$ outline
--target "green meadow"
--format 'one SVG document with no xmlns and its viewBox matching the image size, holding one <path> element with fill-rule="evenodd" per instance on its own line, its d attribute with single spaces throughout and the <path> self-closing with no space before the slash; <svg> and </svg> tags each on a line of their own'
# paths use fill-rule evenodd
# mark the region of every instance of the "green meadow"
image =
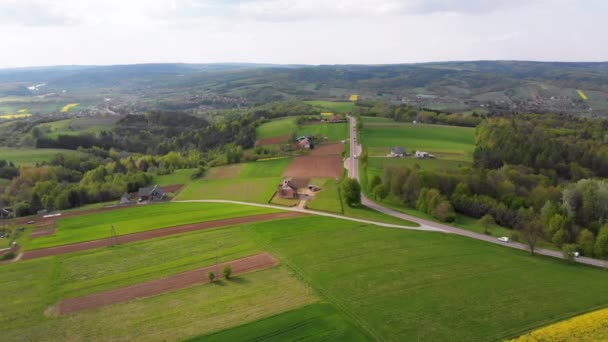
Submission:
<svg viewBox="0 0 608 342">
<path fill-rule="evenodd" d="M 474 149 L 475 129 L 464 127 L 419 124 L 388 122 L 380 122 L 364 118 L 362 131 L 360 135 L 361 142 L 368 150 L 370 156 L 384 156 L 389 153 L 390 147 L 399 146 L 405 148 L 408 153 L 413 153 L 417 150 L 433 153 L 438 159 L 453 160 L 464 162 L 471 162 Z"/>
<path fill-rule="evenodd" d="M 0 266 L 0 283 L 5 297 L 0 312 L 0 332 L 6 340 L 191 340 L 195 341 L 256 340 L 381 340 L 468 341 L 503 340 L 537 327 L 597 308 L 608 306 L 608 294 L 605 290 L 608 272 L 545 257 L 531 257 L 525 252 L 449 234 L 390 229 L 325 217 L 305 216 L 296 218 L 239 225 L 30 260 Z M 60 300 L 139 283 L 214 264 L 263 252 L 269 252 L 281 261 L 278 267 L 237 276 L 232 280 L 221 280 L 214 284 L 198 285 L 156 296 L 60 316 L 54 314 L 52 308 Z M 137 212 L 133 219 L 146 219 L 149 213 Z"/>
<path fill-rule="evenodd" d="M 183 189 L 177 197 L 178 200 L 206 199 L 222 199 L 261 203 L 267 203 L 272 197 L 282 179 L 281 175 L 291 161 L 291 158 L 271 160 L 229 165 L 210 169 L 207 174 L 202 178 L 191 182 Z"/>
<path fill-rule="evenodd" d="M 51 122 L 38 125 L 37 127 L 43 131 L 48 137 L 55 138 L 60 135 L 76 135 L 82 133 L 87 133 L 94 134 L 105 130 L 108 131 L 114 127 L 119 118 L 115 116 L 98 116 L 96 117 L 87 117 L 68 119 Z"/>
<path fill-rule="evenodd" d="M 53 156 L 59 153 L 68 154 L 78 154 L 79 152 L 71 150 L 57 149 L 26 149 L 18 148 L 0 147 L 0 160 L 7 160 L 19 165 L 30 166 L 42 162 L 51 160 Z"/>
<path fill-rule="evenodd" d="M 166 203 L 146 205 L 68 218 L 59 220 L 56 232 L 51 236 L 41 237 L 30 240 L 26 244 L 26 249 L 35 249 L 93 240 L 106 238 L 110 236 L 111 227 L 114 226 L 119 235 L 134 233 L 155 229 L 201 222 L 268 213 L 277 211 L 270 209 L 211 203 Z"/>
<path fill-rule="evenodd" d="M 302 125 L 298 128 L 297 133 L 298 136 L 305 135 L 313 136 L 317 136 L 327 137 L 327 142 L 333 142 L 340 141 L 348 139 L 348 127 L 347 123 L 322 123 L 318 124 L 312 124 Z"/>
<path fill-rule="evenodd" d="M 258 139 L 262 139 L 274 137 L 278 136 L 289 135 L 291 131 L 297 129 L 296 117 L 283 117 L 285 118 L 276 119 L 263 124 L 256 128 L 256 136 Z"/>
<path fill-rule="evenodd" d="M 347 113 L 352 112 L 354 105 L 352 102 L 325 101 L 325 100 L 312 100 L 308 101 L 303 102 L 309 104 L 318 109 L 322 112 Z"/>
</svg>

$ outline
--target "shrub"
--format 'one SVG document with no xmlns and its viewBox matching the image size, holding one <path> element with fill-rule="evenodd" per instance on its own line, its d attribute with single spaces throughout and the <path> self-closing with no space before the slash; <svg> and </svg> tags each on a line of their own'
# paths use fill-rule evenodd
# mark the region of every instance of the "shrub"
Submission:
<svg viewBox="0 0 608 342">
<path fill-rule="evenodd" d="M 575 253 L 577 252 L 578 246 L 575 244 L 564 244 L 562 248 L 563 257 L 567 260 L 573 262 L 575 257 Z"/>
<path fill-rule="evenodd" d="M 208 278 L 210 282 L 213 282 L 215 278 L 215 273 L 213 271 L 209 271 L 208 274 Z"/>
<path fill-rule="evenodd" d="M 223 268 L 223 274 L 226 280 L 231 278 L 232 271 L 231 266 L 228 265 Z"/>
<path fill-rule="evenodd" d="M 11 260 L 15 258 L 16 256 L 17 255 L 13 252 L 10 252 L 5 254 L 1 257 L 0 261 L 1 260 Z"/>
</svg>

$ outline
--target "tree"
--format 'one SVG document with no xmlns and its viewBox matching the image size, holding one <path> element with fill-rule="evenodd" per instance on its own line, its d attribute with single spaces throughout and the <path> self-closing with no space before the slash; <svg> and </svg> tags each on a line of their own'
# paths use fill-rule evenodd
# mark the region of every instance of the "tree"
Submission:
<svg viewBox="0 0 608 342">
<path fill-rule="evenodd" d="M 608 256 L 608 224 L 605 224 L 600 230 L 597 236 L 595 243 L 594 250 L 595 256 L 599 257 L 604 258 Z"/>
<path fill-rule="evenodd" d="M 595 238 L 594 233 L 587 229 L 585 229 L 580 232 L 578 237 L 577 242 L 581 249 L 583 253 L 583 255 L 591 257 L 593 255 L 595 240 Z"/>
<path fill-rule="evenodd" d="M 342 193 L 346 202 L 350 206 L 357 205 L 361 203 L 361 187 L 359 183 L 356 179 L 349 178 L 344 181 L 342 185 Z"/>
<path fill-rule="evenodd" d="M 215 278 L 215 273 L 213 271 L 209 271 L 208 274 L 208 278 L 210 282 L 213 282 Z"/>
<path fill-rule="evenodd" d="M 496 224 L 493 216 L 490 214 L 486 214 L 481 218 L 478 220 L 479 224 L 484 228 L 484 232 L 485 234 L 489 234 L 490 233 L 489 229 Z"/>
<path fill-rule="evenodd" d="M 377 185 L 382 184 L 382 180 L 381 179 L 378 175 L 374 175 L 372 178 L 369 187 L 370 185 L 370 189 L 374 189 Z"/>
<path fill-rule="evenodd" d="M 382 201 L 388 196 L 388 191 L 386 187 L 382 184 L 377 184 L 373 189 L 374 197 L 379 200 Z"/>
<path fill-rule="evenodd" d="M 223 268 L 223 274 L 225 279 L 230 279 L 231 277 L 232 271 L 231 266 L 228 265 Z"/>
<path fill-rule="evenodd" d="M 534 255 L 535 246 L 536 246 L 538 239 L 542 236 L 543 232 L 543 226 L 542 221 L 537 217 L 533 218 L 523 222 L 521 220 L 520 223 L 521 231 L 525 241 L 527 243 L 531 255 Z"/>
<path fill-rule="evenodd" d="M 564 244 L 562 248 L 563 258 L 569 261 L 573 262 L 577 251 L 577 245 L 573 244 Z"/>
</svg>

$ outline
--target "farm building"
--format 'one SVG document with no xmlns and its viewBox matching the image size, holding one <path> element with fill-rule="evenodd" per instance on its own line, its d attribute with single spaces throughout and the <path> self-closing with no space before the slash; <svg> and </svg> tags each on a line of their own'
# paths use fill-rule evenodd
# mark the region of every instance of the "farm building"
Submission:
<svg viewBox="0 0 608 342">
<path fill-rule="evenodd" d="M 397 146 L 395 147 L 391 147 L 391 148 L 388 155 L 386 156 L 391 157 L 403 157 L 406 155 L 405 150 L 403 147 Z"/>
<path fill-rule="evenodd" d="M 166 195 L 163 189 L 157 185 L 153 186 L 155 187 L 148 187 L 140 188 L 138 192 L 139 203 L 140 202 L 144 202 L 161 201 L 166 199 Z"/>
<path fill-rule="evenodd" d="M 10 214 L 11 213 L 7 210 L 3 208 L 0 208 L 0 219 L 8 219 Z"/>
<path fill-rule="evenodd" d="M 298 187 L 293 183 L 291 179 L 284 179 L 278 187 L 277 193 L 280 198 L 293 199 L 297 198 L 298 196 Z"/>
<path fill-rule="evenodd" d="M 416 151 L 415 156 L 416 158 L 421 159 L 428 158 L 432 158 L 436 157 L 434 155 L 427 152 L 420 151 Z"/>
</svg>

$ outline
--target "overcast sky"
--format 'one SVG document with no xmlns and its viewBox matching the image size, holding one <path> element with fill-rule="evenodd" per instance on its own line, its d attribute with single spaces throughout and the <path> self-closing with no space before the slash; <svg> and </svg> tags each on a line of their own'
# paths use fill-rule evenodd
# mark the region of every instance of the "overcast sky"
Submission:
<svg viewBox="0 0 608 342">
<path fill-rule="evenodd" d="M 124 64 L 158 62 L 248 62 L 294 64 L 374 64 L 458 60 L 507 59 L 557 61 L 608 61 L 608 0 L 309 0 L 0 0 L 0 67 L 81 64 Z"/>
</svg>

